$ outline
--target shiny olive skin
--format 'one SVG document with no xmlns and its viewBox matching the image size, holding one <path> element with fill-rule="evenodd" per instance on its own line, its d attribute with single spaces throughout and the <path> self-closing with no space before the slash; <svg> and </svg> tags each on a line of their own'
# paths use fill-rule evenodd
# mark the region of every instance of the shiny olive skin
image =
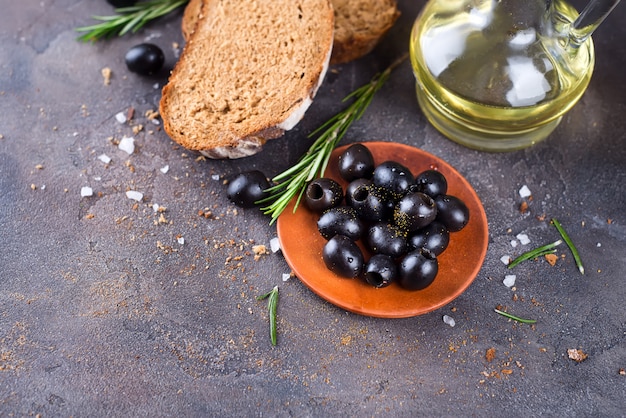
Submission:
<svg viewBox="0 0 626 418">
<path fill-rule="evenodd" d="M 343 190 L 340 184 L 334 180 L 329 178 L 316 178 L 307 185 L 305 192 L 304 204 L 312 211 L 317 212 L 322 212 L 332 207 L 338 206 L 343 201 Z"/>
<path fill-rule="evenodd" d="M 427 251 L 423 250 L 416 250 L 409 253 L 403 258 L 398 267 L 398 278 L 397 282 L 404 288 L 410 290 L 421 290 L 429 286 L 434 280 L 438 272 L 438 262 L 435 256 Z"/>
<path fill-rule="evenodd" d="M 375 254 L 384 254 L 394 258 L 400 257 L 406 253 L 408 249 L 407 237 L 405 232 L 400 229 L 395 225 L 384 222 L 380 222 L 371 226 L 368 230 L 365 238 L 368 248 Z"/>
<path fill-rule="evenodd" d="M 441 195 L 434 198 L 437 209 L 437 215 L 436 219 L 446 226 L 449 232 L 457 232 L 464 228 L 469 221 L 469 210 L 463 201 L 455 196 L 447 195 Z"/>
<path fill-rule="evenodd" d="M 360 249 L 354 241 L 347 237 L 342 235 L 336 235 L 327 241 L 323 248 L 322 254 L 324 263 L 328 269 L 343 277 L 353 278 L 361 275 L 364 263 L 364 258 Z"/>
<path fill-rule="evenodd" d="M 363 178 L 359 178 L 361 179 L 356 179 L 352 181 L 346 186 L 345 193 L 345 201 L 346 205 L 354 207 L 355 202 L 355 196 L 358 200 L 361 193 L 366 189 L 359 190 L 360 187 L 364 187 L 371 186 L 372 184 L 371 180 Z"/>
<path fill-rule="evenodd" d="M 264 190 L 269 188 L 269 183 L 265 175 L 261 172 L 257 170 L 252 170 L 239 174 L 229 181 L 227 188 L 227 197 L 230 201 L 238 206 L 246 208 L 249 207 L 254 207 L 257 201 L 264 197 Z"/>
<path fill-rule="evenodd" d="M 357 187 L 352 191 L 347 195 L 346 200 L 350 202 L 351 207 L 355 208 L 359 216 L 365 221 L 376 222 L 390 219 L 393 215 L 393 208 L 394 202 L 389 193 L 386 189 L 372 185 L 368 185 L 364 184 Z"/>
<path fill-rule="evenodd" d="M 317 225 L 320 234 L 327 240 L 338 234 L 346 236 L 354 241 L 360 239 L 363 235 L 365 231 L 365 227 L 354 208 L 343 206 L 330 208 L 323 213 L 318 220 Z"/>
<path fill-rule="evenodd" d="M 151 75 L 157 73 L 162 68 L 165 59 L 163 51 L 156 45 L 149 43 L 143 43 L 134 46 L 126 52 L 125 59 L 126 65 L 130 71 L 142 75 Z"/>
<path fill-rule="evenodd" d="M 406 193 L 414 182 L 414 177 L 409 168 L 395 161 L 385 161 L 376 167 L 372 176 L 372 180 L 373 184 L 387 189 L 397 195 L 402 195 Z"/>
<path fill-rule="evenodd" d="M 426 194 L 433 198 L 440 195 L 445 195 L 447 192 L 447 181 L 444 175 L 439 171 L 430 169 L 432 170 L 427 170 L 421 173 L 416 176 L 414 185 L 410 190 L 418 191 Z"/>
<path fill-rule="evenodd" d="M 408 242 L 410 248 L 414 250 L 424 249 L 429 251 L 436 256 L 437 256 L 444 252 L 448 245 L 450 240 L 450 234 L 446 227 L 441 223 L 437 221 L 434 221 L 425 227 L 409 235 Z"/>
<path fill-rule="evenodd" d="M 107 2 L 116 8 L 129 7 L 133 6 L 136 4 L 138 0 L 107 0 Z"/>
<path fill-rule="evenodd" d="M 397 266 L 394 259 L 388 255 L 380 254 L 374 254 L 365 264 L 363 274 L 365 281 L 369 284 L 377 288 L 382 288 L 388 286 L 396 280 L 397 272 Z"/>
<path fill-rule="evenodd" d="M 395 224 L 409 232 L 413 232 L 430 224 L 435 218 L 437 214 L 437 207 L 433 199 L 426 194 L 419 192 L 409 192 L 400 199 L 396 205 L 394 211 L 394 220 Z"/>
<path fill-rule="evenodd" d="M 338 171 L 343 179 L 349 182 L 359 178 L 370 178 L 374 171 L 375 165 L 373 156 L 369 149 L 365 145 L 358 143 L 351 145 L 338 157 Z"/>
</svg>

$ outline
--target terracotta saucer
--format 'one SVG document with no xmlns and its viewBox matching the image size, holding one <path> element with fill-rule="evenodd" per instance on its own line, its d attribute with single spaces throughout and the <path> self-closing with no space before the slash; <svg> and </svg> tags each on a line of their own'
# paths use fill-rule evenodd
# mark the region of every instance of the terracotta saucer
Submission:
<svg viewBox="0 0 626 418">
<path fill-rule="evenodd" d="M 293 201 L 277 220 L 277 232 L 285 259 L 297 277 L 311 290 L 325 300 L 350 312 L 367 316 L 386 318 L 402 318 L 415 316 L 435 310 L 449 303 L 466 290 L 478 274 L 486 254 L 488 242 L 488 226 L 485 212 L 477 195 L 471 186 L 456 170 L 443 160 L 414 147 L 390 142 L 364 142 L 374 156 L 376 165 L 390 159 L 407 166 L 414 174 L 433 168 L 442 171 L 448 182 L 448 193 L 462 199 L 470 210 L 470 220 L 463 230 L 451 234 L 449 246 L 438 258 L 439 272 L 433 283 L 425 289 L 417 291 L 404 290 L 396 284 L 380 289 L 374 288 L 362 280 L 339 277 L 327 269 L 322 258 L 322 249 L 326 241 L 317 230 L 318 214 L 309 211 L 303 203 L 293 212 Z M 334 150 L 325 175 L 336 180 L 345 188 L 347 183 L 340 177 L 337 168 L 338 155 L 346 149 L 347 145 Z"/>
</svg>

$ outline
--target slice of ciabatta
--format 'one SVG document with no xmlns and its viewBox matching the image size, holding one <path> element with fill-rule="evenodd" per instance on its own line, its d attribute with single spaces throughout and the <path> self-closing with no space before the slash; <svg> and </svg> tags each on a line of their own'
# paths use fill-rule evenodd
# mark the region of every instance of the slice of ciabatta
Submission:
<svg viewBox="0 0 626 418">
<path fill-rule="evenodd" d="M 198 21 L 162 93 L 160 111 L 165 130 L 173 140 L 186 148 L 199 151 L 210 158 L 239 158 L 257 153 L 267 140 L 280 136 L 299 122 L 310 105 L 327 71 L 332 48 L 334 25 L 333 9 L 328 0 L 203 0 Z"/>
<path fill-rule="evenodd" d="M 394 24 L 400 14 L 395 0 L 331 0 L 334 9 L 335 21 L 334 45 L 331 60 L 331 64 L 345 63 L 359 58 L 369 53 Z M 181 25 L 182 32 L 185 39 L 189 39 L 194 30 L 201 13 L 203 2 L 209 2 L 213 0 L 190 0 L 185 9 Z"/>
</svg>

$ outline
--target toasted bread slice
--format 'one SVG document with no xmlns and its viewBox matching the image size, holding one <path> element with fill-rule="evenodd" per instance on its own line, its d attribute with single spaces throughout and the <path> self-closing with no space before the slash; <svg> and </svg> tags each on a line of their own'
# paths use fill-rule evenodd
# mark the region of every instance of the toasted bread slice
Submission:
<svg viewBox="0 0 626 418">
<path fill-rule="evenodd" d="M 369 53 L 394 24 L 400 14 L 395 0 L 331 0 L 335 15 L 335 29 L 333 50 L 331 60 L 331 64 L 345 63 L 359 58 Z M 184 38 L 189 39 L 201 14 L 202 2 L 211 0 L 190 0 L 185 9 L 181 25 Z"/>
<path fill-rule="evenodd" d="M 199 151 L 212 158 L 238 158 L 257 153 L 267 140 L 280 136 L 299 122 L 310 105 L 327 71 L 332 48 L 334 25 L 334 12 L 328 0 L 258 0 L 254 2 L 235 0 L 203 0 L 199 19 L 162 93 L 160 111 L 165 130 L 172 139 L 186 148 Z"/>
</svg>

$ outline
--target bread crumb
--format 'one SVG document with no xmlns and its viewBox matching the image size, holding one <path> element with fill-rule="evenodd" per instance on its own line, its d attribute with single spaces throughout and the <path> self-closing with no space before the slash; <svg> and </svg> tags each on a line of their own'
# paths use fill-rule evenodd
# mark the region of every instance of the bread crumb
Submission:
<svg viewBox="0 0 626 418">
<path fill-rule="evenodd" d="M 112 74 L 112 70 L 108 67 L 106 67 L 101 70 L 104 85 L 110 85 L 111 78 Z"/>
<path fill-rule="evenodd" d="M 588 355 L 581 350 L 579 349 L 568 349 L 567 352 L 569 358 L 577 362 L 581 362 L 587 359 Z"/>
<path fill-rule="evenodd" d="M 556 263 L 558 259 L 558 256 L 554 254 L 547 254 L 544 256 L 547 262 L 552 266 L 554 266 Z"/>
<path fill-rule="evenodd" d="M 487 349 L 485 355 L 486 360 L 489 362 L 493 361 L 495 358 L 496 351 L 494 347 Z"/>
</svg>

